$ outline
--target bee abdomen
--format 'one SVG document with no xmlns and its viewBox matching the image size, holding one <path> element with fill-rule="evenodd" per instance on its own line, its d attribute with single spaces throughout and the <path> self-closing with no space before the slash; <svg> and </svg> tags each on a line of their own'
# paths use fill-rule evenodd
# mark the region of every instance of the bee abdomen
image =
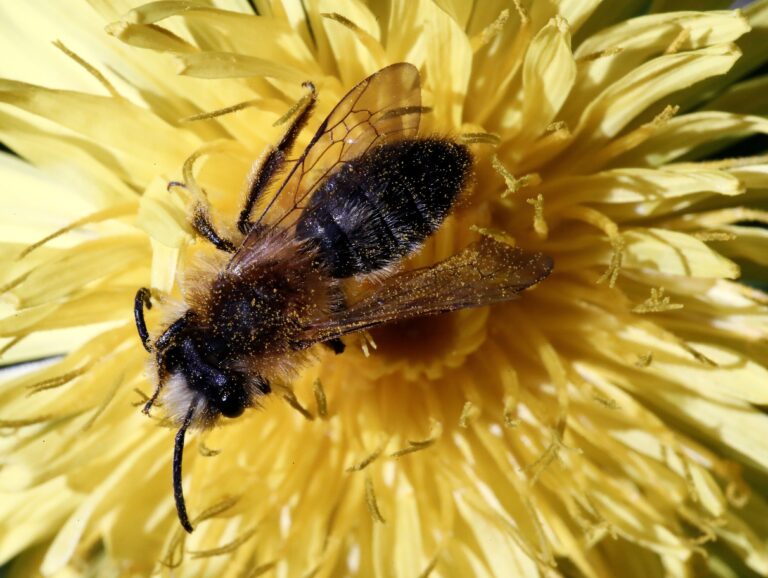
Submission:
<svg viewBox="0 0 768 578">
<path fill-rule="evenodd" d="M 297 237 L 310 241 L 317 250 L 321 259 L 333 277 L 344 278 L 381 269 L 400 259 L 420 246 L 444 221 L 469 178 L 472 157 L 466 147 L 446 139 L 431 138 L 406 140 L 378 147 L 346 164 L 320 186 L 297 223 Z"/>
</svg>

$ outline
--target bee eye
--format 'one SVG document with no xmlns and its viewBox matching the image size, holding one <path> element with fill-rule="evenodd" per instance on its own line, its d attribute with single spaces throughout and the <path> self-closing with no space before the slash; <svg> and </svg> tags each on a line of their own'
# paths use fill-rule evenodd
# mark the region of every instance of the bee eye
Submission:
<svg viewBox="0 0 768 578">
<path fill-rule="evenodd" d="M 244 411 L 249 404 L 244 389 L 238 384 L 231 383 L 220 389 L 216 405 L 218 410 L 224 417 L 231 418 L 239 417 Z"/>
</svg>

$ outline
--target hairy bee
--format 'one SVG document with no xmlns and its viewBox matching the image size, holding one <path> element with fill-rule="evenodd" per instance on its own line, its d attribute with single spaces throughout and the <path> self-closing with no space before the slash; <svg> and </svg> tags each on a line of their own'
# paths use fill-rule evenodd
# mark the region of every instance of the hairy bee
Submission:
<svg viewBox="0 0 768 578">
<path fill-rule="evenodd" d="M 315 107 L 315 88 L 307 82 L 309 93 L 279 144 L 269 150 L 251 180 L 237 225 L 241 236 L 235 240 L 223 239 L 211 224 L 206 207 L 198 206 L 191 222 L 196 232 L 231 257 L 217 274 L 187 298 L 186 310 L 152 341 L 144 319 L 144 308 L 152 307 L 148 288 L 139 289 L 135 301 L 136 327 L 146 350 L 151 353 L 158 386 L 143 410 L 147 413 L 160 394 L 171 418 L 178 423 L 173 462 L 173 484 L 178 516 L 185 530 L 192 532 L 182 492 L 181 467 L 185 433 L 190 426 L 211 428 L 221 417 L 236 418 L 272 390 L 270 385 L 289 378 L 305 360 L 307 348 L 322 342 L 338 353 L 344 352 L 342 336 L 390 322 L 505 301 L 548 276 L 553 262 L 542 254 L 533 254 L 484 238 L 456 255 L 431 267 L 393 273 L 395 264 L 418 249 L 443 222 L 468 184 L 473 163 L 469 148 L 447 138 L 417 136 L 422 112 L 419 75 L 413 64 L 401 63 L 386 67 L 360 82 L 341 100 L 321 125 L 297 160 L 288 162 L 287 155 Z M 342 284 L 374 274 L 381 279 L 375 288 L 348 296 Z"/>
</svg>

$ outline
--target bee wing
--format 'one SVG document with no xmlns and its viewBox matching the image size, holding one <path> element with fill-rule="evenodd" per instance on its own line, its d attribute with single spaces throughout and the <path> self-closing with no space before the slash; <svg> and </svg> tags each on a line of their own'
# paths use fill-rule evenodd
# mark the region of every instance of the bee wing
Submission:
<svg viewBox="0 0 768 578">
<path fill-rule="evenodd" d="M 512 299 L 521 291 L 541 281 L 549 275 L 553 267 L 552 259 L 541 253 L 530 253 L 484 237 L 456 255 L 431 267 L 404 272 L 391 277 L 377 290 L 343 310 L 309 324 L 303 331 L 302 342 L 308 344 L 320 342 L 350 333 L 364 330 L 386 323 L 473 307 L 483 306 Z"/>
<path fill-rule="evenodd" d="M 358 157 L 374 146 L 416 136 L 422 111 L 419 74 L 415 66 L 408 63 L 397 63 L 384 68 L 363 80 L 347 93 L 320 126 L 307 147 L 291 168 L 286 177 L 258 218 L 257 223 L 290 226 L 289 215 L 297 216 L 305 207 L 313 192 L 321 182 L 346 162 Z"/>
</svg>

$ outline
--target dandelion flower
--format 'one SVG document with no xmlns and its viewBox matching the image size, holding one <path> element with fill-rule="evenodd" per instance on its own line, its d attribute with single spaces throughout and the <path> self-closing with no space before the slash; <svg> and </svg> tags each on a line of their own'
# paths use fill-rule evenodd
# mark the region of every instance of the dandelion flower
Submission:
<svg viewBox="0 0 768 578">
<path fill-rule="evenodd" d="M 768 419 L 762 409 L 768 404 L 768 297 L 755 287 L 765 283 L 766 243 L 764 203 L 768 159 L 755 155 L 768 131 L 766 83 L 768 1 L 758 1 L 741 11 L 672 11 L 686 2 L 611 2 L 311 1 L 110 2 L 81 0 L 64 4 L 33 1 L 0 7 L 0 137 L 10 150 L 0 156 L 3 183 L 0 347 L 6 364 L 66 353 L 63 358 L 5 380 L 1 387 L 0 561 L 11 561 L 11 575 L 314 576 L 621 576 L 768 575 Z M 409 266 L 445 259 L 482 234 L 552 256 L 556 270 L 549 279 L 508 304 L 414 321 L 372 332 L 339 357 L 321 350 L 293 385 L 294 395 L 273 395 L 258 409 L 211 431 L 190 433 L 185 456 L 185 492 L 196 531 L 187 536 L 178 525 L 170 485 L 173 431 L 138 411 L 150 387 L 130 308 L 138 286 L 172 294 L 206 244 L 194 240 L 187 224 L 189 198 L 166 190 L 170 181 L 194 183 L 207 192 L 215 221 L 225 231 L 233 227 L 250 165 L 286 128 L 279 121 L 303 93 L 301 82 L 312 79 L 319 91 L 318 111 L 298 146 L 353 84 L 386 65 L 404 60 L 418 66 L 422 77 L 425 133 L 447 134 L 471 144 L 476 160 L 473 187 L 461 205 Z M 162 323 L 160 307 L 148 313 L 151 327 Z"/>
</svg>

